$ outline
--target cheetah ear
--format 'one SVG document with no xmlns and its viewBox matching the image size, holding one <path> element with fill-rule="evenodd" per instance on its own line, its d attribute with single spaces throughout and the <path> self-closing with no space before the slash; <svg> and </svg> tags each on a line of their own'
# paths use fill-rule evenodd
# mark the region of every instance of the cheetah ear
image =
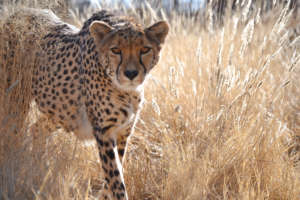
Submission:
<svg viewBox="0 0 300 200">
<path fill-rule="evenodd" d="M 96 21 L 92 22 L 92 23 L 89 28 L 90 32 L 94 39 L 98 40 L 100 42 L 107 34 L 113 30 L 113 28 L 111 26 L 104 22 L 100 21 Z"/>
<path fill-rule="evenodd" d="M 145 29 L 145 32 L 147 36 L 148 36 L 150 40 L 152 40 L 158 44 L 160 44 L 164 43 L 166 37 L 169 31 L 169 26 L 167 22 L 165 21 L 160 21 Z"/>
</svg>

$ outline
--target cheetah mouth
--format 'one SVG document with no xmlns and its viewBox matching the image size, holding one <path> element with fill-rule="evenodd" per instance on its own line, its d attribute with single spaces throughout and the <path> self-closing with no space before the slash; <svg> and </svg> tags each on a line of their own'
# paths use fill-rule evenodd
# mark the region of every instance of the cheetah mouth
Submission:
<svg viewBox="0 0 300 200">
<path fill-rule="evenodd" d="M 140 86 L 142 83 L 139 83 L 135 81 L 128 81 L 130 82 L 126 82 L 122 84 L 121 82 L 120 85 L 123 85 L 121 86 L 125 87 L 129 88 L 134 89 Z"/>
<path fill-rule="evenodd" d="M 114 79 L 114 84 L 119 88 L 123 90 L 137 90 L 142 84 L 143 86 L 143 80 L 142 82 L 140 81 L 135 80 L 131 81 L 127 80 L 121 81 L 117 76 L 115 80 Z"/>
</svg>

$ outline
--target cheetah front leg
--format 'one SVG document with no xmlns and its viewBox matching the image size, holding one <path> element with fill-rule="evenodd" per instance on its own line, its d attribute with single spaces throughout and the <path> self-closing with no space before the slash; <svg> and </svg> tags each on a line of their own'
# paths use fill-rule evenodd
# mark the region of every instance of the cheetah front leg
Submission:
<svg viewBox="0 0 300 200">
<path fill-rule="evenodd" d="M 124 158 L 127 148 L 127 142 L 128 138 L 133 130 L 134 126 L 134 124 L 136 123 L 132 122 L 120 131 L 119 132 L 117 136 L 117 147 L 119 158 L 121 162 L 121 163 L 123 167 Z"/>
<path fill-rule="evenodd" d="M 116 142 L 114 138 L 110 134 L 106 132 L 105 128 L 101 128 L 97 126 L 98 127 L 94 127 L 94 134 L 97 142 L 97 146 L 99 151 L 99 154 L 105 178 L 106 184 L 104 190 L 104 199 L 110 199 L 106 194 L 109 193 L 111 199 L 116 200 L 128 200 L 123 177 L 122 168 L 116 148 Z M 114 128 L 109 128 L 112 129 Z"/>
</svg>

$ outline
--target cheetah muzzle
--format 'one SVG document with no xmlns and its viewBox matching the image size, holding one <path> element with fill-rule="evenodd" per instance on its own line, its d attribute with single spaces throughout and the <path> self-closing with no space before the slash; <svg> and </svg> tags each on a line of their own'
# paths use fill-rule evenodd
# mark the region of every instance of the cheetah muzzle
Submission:
<svg viewBox="0 0 300 200">
<path fill-rule="evenodd" d="M 127 139 L 133 131 L 143 98 L 143 85 L 145 78 L 158 61 L 161 47 L 164 42 L 169 29 L 166 22 L 161 21 L 147 28 L 143 27 L 130 18 L 119 16 L 106 11 L 102 11 L 95 14 L 85 22 L 80 30 L 72 26 L 49 14 L 49 18 L 54 20 L 55 27 L 44 36 L 41 44 L 42 48 L 33 78 L 33 95 L 40 111 L 55 123 L 60 125 L 68 132 L 74 132 L 80 139 L 92 139 L 96 141 L 105 177 L 106 184 L 103 193 L 103 199 L 128 199 L 124 183 L 121 164 L 126 150 Z"/>
</svg>

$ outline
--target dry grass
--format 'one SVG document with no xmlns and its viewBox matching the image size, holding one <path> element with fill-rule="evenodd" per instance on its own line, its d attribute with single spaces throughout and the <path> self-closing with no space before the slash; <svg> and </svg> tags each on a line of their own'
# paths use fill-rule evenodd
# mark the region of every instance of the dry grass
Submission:
<svg viewBox="0 0 300 200">
<path fill-rule="evenodd" d="M 134 134 L 131 138 L 125 164 L 125 177 L 130 199 L 196 200 L 201 199 L 300 199 L 300 182 L 299 155 L 300 119 L 299 42 L 290 40 L 289 29 L 294 20 L 284 8 L 273 11 L 269 17 L 262 17 L 252 14 L 245 18 L 243 12 L 227 19 L 223 28 L 203 30 L 194 27 L 198 25 L 191 19 L 182 24 L 185 19 L 179 16 L 171 21 L 172 30 L 165 46 L 160 64 L 153 71 L 145 87 L 146 102 Z M 25 84 L 7 85 L 7 67 L 2 64 L 1 69 L 0 121 L 1 125 L 0 156 L 0 199 L 94 199 L 97 194 L 94 189 L 101 186 L 100 168 L 95 146 L 83 146 L 73 135 L 58 131 L 52 134 L 46 131 L 47 121 L 41 120 L 32 125 L 35 118 L 34 108 L 21 131 L 10 131 L 25 117 L 7 119 L 13 114 L 23 112 L 27 105 L 16 106 L 23 95 L 30 95 L 27 90 L 18 87 L 30 84 L 26 79 Z M 28 77 L 22 67 L 12 64 L 15 77 L 11 77 L 13 83 L 21 77 Z M 38 149 L 31 148 L 34 139 Z M 2 40 L 0 52 L 5 48 Z"/>
</svg>

